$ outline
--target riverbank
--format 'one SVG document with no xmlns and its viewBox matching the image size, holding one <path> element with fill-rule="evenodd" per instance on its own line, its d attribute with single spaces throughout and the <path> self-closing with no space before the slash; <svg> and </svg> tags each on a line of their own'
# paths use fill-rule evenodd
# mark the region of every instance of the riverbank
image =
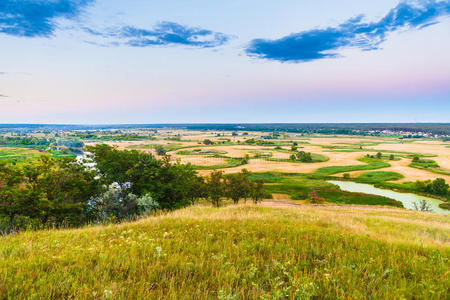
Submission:
<svg viewBox="0 0 450 300">
<path fill-rule="evenodd" d="M 368 184 L 359 183 L 348 181 L 344 181 L 330 180 L 326 182 L 336 185 L 343 191 L 362 193 L 386 197 L 401 202 L 405 208 L 411 210 L 416 208 L 414 204 L 418 205 L 420 201 L 425 200 L 429 203 L 431 211 L 438 213 L 445 214 L 450 214 L 450 211 L 447 210 L 440 207 L 440 204 L 446 203 L 440 200 L 411 193 L 398 192 L 390 190 L 378 188 L 372 185 Z"/>
</svg>

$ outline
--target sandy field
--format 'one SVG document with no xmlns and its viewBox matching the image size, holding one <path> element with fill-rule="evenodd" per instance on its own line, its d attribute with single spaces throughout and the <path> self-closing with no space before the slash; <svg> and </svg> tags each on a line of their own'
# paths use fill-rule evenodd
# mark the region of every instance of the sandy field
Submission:
<svg viewBox="0 0 450 300">
<path fill-rule="evenodd" d="M 105 144 L 117 145 L 119 149 L 127 149 L 131 146 L 148 145 L 168 145 L 172 147 L 188 147 L 168 152 L 174 160 L 179 160 L 183 163 L 189 163 L 200 166 L 225 165 L 227 162 L 225 157 L 242 158 L 247 154 L 250 158 L 248 164 L 237 167 L 221 169 L 226 173 L 240 172 L 243 168 L 253 172 L 263 172 L 272 171 L 294 173 L 309 173 L 323 167 L 334 166 L 359 165 L 363 163 L 356 160 L 368 153 L 374 155 L 377 150 L 409 152 L 438 155 L 432 158 L 445 170 L 450 170 L 450 148 L 446 147 L 444 142 L 437 140 L 428 140 L 404 141 L 394 138 L 344 136 L 340 137 L 319 135 L 310 137 L 306 137 L 290 134 L 285 139 L 269 140 L 278 143 L 286 143 L 281 146 L 283 150 L 276 150 L 274 146 L 266 146 L 248 145 L 244 143 L 246 139 L 254 138 L 260 139 L 270 133 L 250 132 L 244 137 L 240 131 L 239 136 L 232 136 L 231 132 L 171 130 L 159 130 L 155 140 L 109 142 Z M 438 174 L 431 171 L 418 169 L 409 167 L 411 159 L 404 158 L 397 161 L 386 161 L 392 166 L 376 171 L 391 171 L 399 173 L 406 177 L 399 182 L 443 178 L 450 183 L 450 176 Z M 326 162 L 312 163 L 302 163 L 269 161 L 263 158 L 254 158 L 257 153 L 271 154 L 271 158 L 288 159 L 291 153 L 285 150 L 290 150 L 291 140 L 299 143 L 299 150 L 308 152 L 321 154 L 326 156 L 330 159 Z M 178 151 L 191 151 L 195 148 L 204 151 L 214 150 L 219 152 L 224 157 L 216 158 L 205 155 L 178 155 Z M 232 141 L 233 145 L 205 145 L 200 143 L 205 139 L 209 139 L 215 142 Z M 323 148 L 324 146 L 342 147 L 342 151 L 349 147 L 354 147 L 357 152 L 344 152 Z M 134 149 L 155 154 L 154 149 L 150 148 Z M 367 171 L 349 172 L 353 178 Z M 181 141 L 164 140 L 168 137 L 180 137 Z M 212 170 L 200 170 L 199 174 L 208 175 Z M 368 143 L 364 145 L 362 151 L 358 151 L 360 143 Z M 300 144 L 305 141 L 310 144 Z M 371 148 L 373 151 L 363 151 Z M 236 144 L 239 139 L 240 144 Z M 374 145 L 370 143 L 379 143 Z"/>
</svg>

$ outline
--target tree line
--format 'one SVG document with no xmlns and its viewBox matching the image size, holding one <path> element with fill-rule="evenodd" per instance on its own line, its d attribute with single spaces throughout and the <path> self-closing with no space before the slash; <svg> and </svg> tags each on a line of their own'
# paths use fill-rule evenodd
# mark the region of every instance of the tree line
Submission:
<svg viewBox="0 0 450 300">
<path fill-rule="evenodd" d="M 225 175 L 217 170 L 206 177 L 199 177 L 191 165 L 171 161 L 168 155 L 159 160 L 151 154 L 136 151 L 122 150 L 103 144 L 86 147 L 87 158 L 82 162 L 67 158 L 55 158 L 43 155 L 39 158 L 20 165 L 0 164 L 0 231 L 6 232 L 17 229 L 27 228 L 36 229 L 48 226 L 66 226 L 73 227 L 91 223 L 114 222 L 147 214 L 156 209 L 171 210 L 181 208 L 195 203 L 200 199 L 206 199 L 218 208 L 227 197 L 237 203 L 241 200 L 251 199 L 256 203 L 265 197 L 264 184 L 262 180 L 251 180 L 251 174 L 245 170 L 237 174 Z"/>
<path fill-rule="evenodd" d="M 44 148 L 49 146 L 50 144 L 55 142 L 55 139 L 51 139 L 34 137 L 18 137 L 0 136 L 0 145 L 9 146 L 20 146 L 39 147 Z"/>
<path fill-rule="evenodd" d="M 418 191 L 443 197 L 448 197 L 450 194 L 450 185 L 446 183 L 445 179 L 441 178 L 437 178 L 432 181 L 431 180 L 419 181 L 419 180 L 415 182 L 415 187 Z"/>
</svg>

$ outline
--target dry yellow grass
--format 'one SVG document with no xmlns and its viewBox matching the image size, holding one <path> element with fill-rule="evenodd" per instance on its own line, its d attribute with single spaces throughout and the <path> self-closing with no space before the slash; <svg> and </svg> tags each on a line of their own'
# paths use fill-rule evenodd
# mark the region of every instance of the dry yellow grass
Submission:
<svg viewBox="0 0 450 300">
<path fill-rule="evenodd" d="M 288 200 L 280 194 L 279 203 L 270 201 L 261 204 L 271 207 L 278 207 L 289 210 L 293 209 L 299 211 L 303 216 L 320 223 L 328 224 L 342 232 L 364 235 L 381 241 L 398 242 L 414 245 L 435 245 L 450 246 L 450 217 L 445 215 L 439 215 L 431 213 L 420 213 L 415 211 L 384 207 L 379 207 L 359 205 L 347 205 L 343 206 L 335 205 L 323 205 L 319 206 L 305 205 L 297 205 L 282 200 Z"/>
<path fill-rule="evenodd" d="M 241 205 L 217 209 L 199 206 L 178 210 L 165 215 L 146 218 L 136 222 L 71 230 L 53 230 L 23 233 L 0 238 L 0 296 L 6 299 L 209 299 L 311 299 L 364 299 L 368 297 L 376 299 L 445 299 L 448 294 L 449 247 L 450 223 L 448 217 L 431 214 L 384 208 L 291 206 L 287 207 L 266 207 L 250 205 Z"/>
<path fill-rule="evenodd" d="M 320 168 L 330 166 L 360 165 L 364 163 L 355 160 L 363 155 L 357 152 L 335 152 L 331 153 L 323 152 L 323 154 L 330 157 L 329 161 L 317 163 L 280 162 L 274 161 L 268 161 L 264 159 L 251 159 L 248 164 L 232 168 L 222 169 L 226 173 L 232 173 L 239 172 L 244 168 L 252 172 L 266 172 L 271 171 L 289 173 L 308 173 L 313 172 Z M 211 173 L 207 169 L 200 172 L 203 175 Z"/>
<path fill-rule="evenodd" d="M 311 173 L 322 167 L 358 165 L 364 164 L 357 159 L 368 153 L 373 155 L 375 152 L 337 152 L 318 146 L 351 146 L 347 144 L 372 143 L 380 143 L 379 145 L 365 146 L 364 148 L 379 150 L 408 152 L 415 153 L 434 154 L 439 156 L 433 158 L 443 169 L 450 170 L 450 149 L 445 147 L 440 141 L 432 141 L 422 140 L 405 143 L 398 139 L 394 138 L 364 137 L 351 136 L 333 137 L 328 136 L 298 137 L 292 134 L 285 141 L 293 140 L 307 142 L 311 144 L 299 144 L 299 150 L 326 155 L 330 159 L 325 162 L 306 164 L 270 161 L 263 159 L 251 159 L 248 164 L 237 167 L 222 169 L 226 173 L 240 172 L 244 168 L 252 172 L 263 172 L 272 171 L 288 173 Z M 231 132 L 220 132 L 226 136 L 217 137 L 217 132 L 212 131 L 160 130 L 157 136 L 161 138 L 180 135 L 182 142 L 165 140 L 147 141 L 131 141 L 109 142 L 105 143 L 117 145 L 121 149 L 125 149 L 130 146 L 135 146 L 149 144 L 156 144 L 165 145 L 176 144 L 181 147 L 194 147 L 204 150 L 208 149 L 223 152 L 226 157 L 241 158 L 247 155 L 254 157 L 255 151 L 272 153 L 272 158 L 279 159 L 289 159 L 290 153 L 276 150 L 272 147 L 240 144 L 207 146 L 198 143 L 206 138 L 215 141 L 225 138 L 234 142 L 238 140 L 242 141 L 246 138 L 257 138 L 268 133 L 250 132 L 248 136 L 231 137 Z M 400 173 L 405 177 L 400 182 L 443 178 L 450 183 L 450 176 L 437 174 L 427 170 L 418 169 L 409 167 L 411 159 L 402 159 L 398 161 L 389 161 L 390 167 L 379 169 L 381 171 L 388 171 Z M 169 152 L 174 160 L 179 159 L 184 163 L 190 163 L 201 166 L 225 165 L 226 161 L 222 158 L 208 158 L 197 155 L 177 155 L 178 150 Z M 361 175 L 364 171 L 351 172 L 352 177 Z M 200 174 L 205 175 L 209 174 L 211 170 L 201 170 Z M 146 152 L 155 153 L 154 149 L 138 149 Z M 289 150 L 290 146 L 283 146 L 283 150 Z"/>
<path fill-rule="evenodd" d="M 223 165 L 227 163 L 226 159 L 224 158 L 207 157 L 199 155 L 195 156 L 176 156 L 177 159 L 180 159 L 181 163 L 190 163 L 194 165 L 201 166 L 206 166 Z"/>
</svg>

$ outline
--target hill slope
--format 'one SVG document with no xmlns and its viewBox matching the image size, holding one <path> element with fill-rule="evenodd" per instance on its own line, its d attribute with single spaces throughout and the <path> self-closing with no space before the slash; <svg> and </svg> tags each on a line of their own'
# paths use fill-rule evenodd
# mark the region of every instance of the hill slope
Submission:
<svg viewBox="0 0 450 300">
<path fill-rule="evenodd" d="M 232 206 L 227 208 L 192 207 L 156 217 L 151 217 L 135 222 L 118 225 L 91 227 L 81 229 L 28 232 L 0 238 L 0 296 L 7 298 L 111 298 L 206 298 L 239 299 L 263 296 L 275 299 L 285 296 L 303 298 L 315 296 L 322 298 L 404 298 L 442 299 L 449 293 L 450 219 L 446 216 L 395 209 L 336 207 L 280 207 Z"/>
</svg>

